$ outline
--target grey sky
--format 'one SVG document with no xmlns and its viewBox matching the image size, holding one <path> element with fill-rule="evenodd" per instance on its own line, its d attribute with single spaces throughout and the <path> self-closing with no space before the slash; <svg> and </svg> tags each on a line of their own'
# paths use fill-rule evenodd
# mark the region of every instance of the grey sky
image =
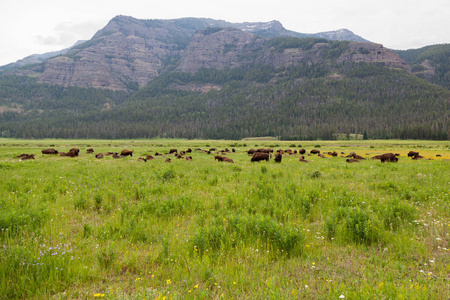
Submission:
<svg viewBox="0 0 450 300">
<path fill-rule="evenodd" d="M 169 19 L 185 17 L 205 17 L 233 22 L 249 22 L 279 20 L 286 29 L 304 33 L 314 33 L 345 28 L 366 39 L 393 49 L 412 49 L 434 44 L 450 43 L 450 1 L 446 0 L 380 0 L 376 1 L 354 0 L 312 0 L 308 1 L 294 0 L 282 0 L 274 1 L 256 0 L 244 1 L 230 0 L 226 1 L 206 0 L 177 1 L 169 0 L 76 0 L 0 0 L 0 66 L 16 61 L 29 55 L 58 50 L 69 47 L 80 39 L 90 39 L 96 31 L 105 26 L 110 19 L 117 15 L 126 15 L 141 19 Z"/>
</svg>

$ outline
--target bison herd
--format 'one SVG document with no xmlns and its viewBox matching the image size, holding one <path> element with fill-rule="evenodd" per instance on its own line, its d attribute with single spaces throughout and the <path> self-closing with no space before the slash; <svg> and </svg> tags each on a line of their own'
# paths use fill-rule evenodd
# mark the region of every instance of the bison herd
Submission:
<svg viewBox="0 0 450 300">
<path fill-rule="evenodd" d="M 310 156 L 316 156 L 321 158 L 336 157 L 339 155 L 336 151 L 331 152 L 322 152 L 316 149 L 311 149 L 308 154 L 305 149 L 294 150 L 288 149 L 284 150 L 280 149 L 275 151 L 269 148 L 261 148 L 257 149 L 250 149 L 246 152 L 250 157 L 251 162 L 269 161 L 272 157 L 275 163 L 281 163 L 284 154 L 289 156 L 299 154 L 299 162 L 307 163 L 310 161 L 305 159 L 305 155 Z M 172 156 L 178 159 L 184 159 L 187 161 L 192 161 L 192 156 L 188 155 L 194 151 L 191 148 L 179 152 L 178 149 L 173 148 L 164 154 L 156 152 L 152 155 L 148 154 L 137 159 L 138 162 L 146 162 L 155 159 L 159 156 L 164 156 L 167 163 L 172 163 L 172 159 L 166 156 Z M 206 151 L 196 147 L 195 151 L 210 154 L 215 153 L 214 160 L 221 162 L 235 163 L 232 159 L 226 155 L 237 152 L 234 148 L 231 151 L 227 148 L 223 150 L 218 150 L 214 147 Z M 79 148 L 72 148 L 67 152 L 61 152 L 53 148 L 41 150 L 43 155 L 57 155 L 67 157 L 78 157 L 80 152 Z M 133 150 L 124 149 L 120 153 L 116 152 L 108 152 L 95 154 L 95 159 L 101 159 L 108 155 L 115 159 L 123 158 L 128 156 L 133 157 Z M 387 153 L 374 156 L 370 159 L 378 160 L 382 163 L 389 162 L 398 162 L 398 158 L 401 154 Z M 341 157 L 347 158 L 346 163 L 358 163 L 366 158 L 353 152 L 345 156 L 341 153 Z M 411 151 L 406 155 L 414 160 L 425 158 L 417 152 Z M 13 158 L 24 160 L 35 159 L 34 154 L 22 154 Z M 93 148 L 89 148 L 85 151 L 88 155 L 94 153 Z"/>
</svg>

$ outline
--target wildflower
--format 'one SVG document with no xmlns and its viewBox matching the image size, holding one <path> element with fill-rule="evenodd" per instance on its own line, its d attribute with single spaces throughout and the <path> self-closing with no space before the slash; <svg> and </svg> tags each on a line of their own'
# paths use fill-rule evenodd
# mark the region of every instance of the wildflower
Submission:
<svg viewBox="0 0 450 300">
<path fill-rule="evenodd" d="M 198 284 L 193 287 L 196 289 L 198 288 Z"/>
<path fill-rule="evenodd" d="M 340 295 L 339 297 L 340 299 L 344 299 L 346 297 L 344 295 Z"/>
<path fill-rule="evenodd" d="M 171 284 L 171 280 L 169 279 L 166 280 L 167 284 Z"/>
</svg>

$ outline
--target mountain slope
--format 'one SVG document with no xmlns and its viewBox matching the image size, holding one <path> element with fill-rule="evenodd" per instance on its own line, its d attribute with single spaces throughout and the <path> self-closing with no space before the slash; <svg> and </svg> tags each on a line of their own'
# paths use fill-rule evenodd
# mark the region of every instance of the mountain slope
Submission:
<svg viewBox="0 0 450 300">
<path fill-rule="evenodd" d="M 264 23 L 231 23 L 219 20 L 190 18 L 171 20 L 141 20 L 124 16 L 116 16 L 106 26 L 95 34 L 92 39 L 82 44 L 73 47 L 62 55 L 51 58 L 40 64 L 30 66 L 17 70 L 10 70 L 8 74 L 32 76 L 38 78 L 38 82 L 68 86 L 92 87 L 116 90 L 136 90 L 139 86 L 143 86 L 168 69 L 175 68 L 179 58 L 185 56 L 185 51 L 191 49 L 191 42 L 196 42 L 196 32 L 209 28 L 213 31 L 225 28 L 236 28 L 222 35 L 230 34 L 229 39 L 222 39 L 222 47 L 227 48 L 239 47 L 233 39 L 239 36 L 247 36 L 247 45 L 250 40 L 259 38 L 266 40 L 274 36 L 315 36 L 296 33 L 285 29 L 279 22 L 275 21 Z M 342 35 L 342 30 L 333 34 L 329 33 L 319 34 L 331 39 L 347 38 L 359 41 L 365 41 L 347 31 Z M 242 49 L 234 55 L 242 57 L 247 54 L 247 49 Z M 224 58 L 223 63 L 227 62 L 226 53 L 222 52 L 218 59 Z M 245 62 L 239 62 L 234 65 L 240 65 Z"/>
<path fill-rule="evenodd" d="M 450 89 L 450 44 L 444 44 L 440 45 L 436 45 L 424 47 L 419 49 L 415 49 L 402 51 L 396 51 L 402 59 L 408 62 L 412 67 L 412 72 L 417 76 Z"/>
</svg>

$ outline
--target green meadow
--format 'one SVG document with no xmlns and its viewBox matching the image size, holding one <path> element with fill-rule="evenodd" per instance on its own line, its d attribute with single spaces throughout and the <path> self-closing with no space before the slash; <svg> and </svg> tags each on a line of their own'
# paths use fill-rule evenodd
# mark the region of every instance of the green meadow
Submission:
<svg viewBox="0 0 450 300">
<path fill-rule="evenodd" d="M 22 140 L 0 139 L 0 299 L 347 299 L 450 299 L 450 141 L 286 141 L 249 139 L 244 141 L 206 140 Z M 273 161 L 251 162 L 246 150 L 268 147 L 278 149 L 336 151 L 339 157 L 304 156 L 308 163 L 299 162 L 299 154 L 284 155 L 281 164 Z M 167 152 L 173 148 L 180 150 L 192 149 L 192 162 L 170 155 L 172 163 L 166 163 L 163 155 L 143 163 L 137 158 Z M 227 154 L 235 163 L 214 161 L 215 152 L 209 154 L 194 149 L 235 149 L 235 153 Z M 42 149 L 51 148 L 66 152 L 73 147 L 80 148 L 80 155 L 74 158 L 40 154 Z M 134 150 L 133 157 L 95 159 L 96 153 L 119 152 L 123 149 Z M 387 152 L 400 153 L 398 163 L 383 163 L 370 157 Z M 345 156 L 353 151 L 367 159 L 358 163 L 347 163 Z M 406 156 L 410 150 L 419 151 L 424 159 L 412 160 Z M 35 160 L 22 160 L 13 158 L 23 153 L 34 154 Z M 95 153 L 87 154 L 85 149 L 93 147 Z"/>
</svg>

